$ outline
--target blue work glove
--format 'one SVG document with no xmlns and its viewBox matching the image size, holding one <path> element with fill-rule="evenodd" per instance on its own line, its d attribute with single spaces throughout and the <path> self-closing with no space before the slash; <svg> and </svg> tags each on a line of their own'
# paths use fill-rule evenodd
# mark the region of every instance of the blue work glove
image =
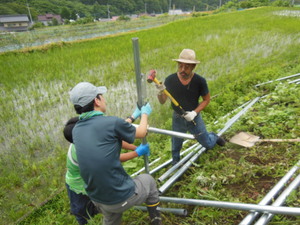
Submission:
<svg viewBox="0 0 300 225">
<path fill-rule="evenodd" d="M 137 105 L 136 108 L 132 115 L 133 119 L 135 120 L 139 117 L 141 116 L 141 111 Z"/>
<path fill-rule="evenodd" d="M 150 113 L 151 115 L 152 109 L 149 103 L 145 104 L 147 105 L 142 106 L 141 110 L 141 114 L 147 114 L 149 117 Z"/>
<path fill-rule="evenodd" d="M 148 142 L 147 144 L 142 145 L 144 144 L 142 144 L 135 149 L 135 150 L 139 157 L 140 156 L 145 155 L 150 156 L 150 150 Z"/>
</svg>

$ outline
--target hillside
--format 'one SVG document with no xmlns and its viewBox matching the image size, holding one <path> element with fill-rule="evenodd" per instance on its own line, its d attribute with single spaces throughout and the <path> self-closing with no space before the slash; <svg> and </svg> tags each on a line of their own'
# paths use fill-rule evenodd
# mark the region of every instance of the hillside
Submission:
<svg viewBox="0 0 300 225">
<path fill-rule="evenodd" d="M 13 14 L 28 14 L 27 3 L 30 8 L 33 19 L 36 20 L 38 15 L 47 13 L 60 14 L 65 19 L 70 19 L 70 16 L 77 14 L 81 17 L 107 18 L 108 16 L 125 15 L 129 14 L 152 13 L 160 14 L 168 12 L 169 8 L 181 9 L 184 11 L 200 11 L 216 9 L 220 3 L 216 0 L 209 0 L 199 1 L 195 0 L 191 1 L 185 0 L 172 0 L 172 6 L 169 5 L 171 1 L 161 0 L 148 0 L 144 1 L 124 0 L 113 1 L 103 0 L 48 0 L 50 1 L 42 0 L 32 0 L 28 1 L 22 0 L 5 0 L 0 2 L 0 15 Z M 224 5 L 227 1 L 223 1 Z"/>
<path fill-rule="evenodd" d="M 9 52 L 0 54 L 1 88 L 1 105 L 5 106 L 0 117 L 1 133 L 0 151 L 1 189 L 0 218 L 1 224 L 76 224 L 74 217 L 69 214 L 68 200 L 64 184 L 65 164 L 68 143 L 63 139 L 62 130 L 65 122 L 75 114 L 68 97 L 68 91 L 74 84 L 83 80 L 108 87 L 106 98 L 109 103 L 107 113 L 124 118 L 131 113 L 137 101 L 133 58 L 132 37 L 139 37 L 141 66 L 143 74 L 155 67 L 159 81 L 177 69 L 172 59 L 177 57 L 183 48 L 193 48 L 201 62 L 195 71 L 208 79 L 212 100 L 210 105 L 202 114 L 209 130 L 217 132 L 224 128 L 228 120 L 241 110 L 243 105 L 256 98 L 261 98 L 222 135 L 228 140 L 241 131 L 249 132 L 262 138 L 299 138 L 300 98 L 299 83 L 289 83 L 290 79 L 270 83 L 256 87 L 257 84 L 300 73 L 300 20 L 293 12 L 299 12 L 293 8 L 265 8 L 256 9 L 199 17 L 194 17 L 172 22 L 155 28 L 79 42 L 54 44 L 35 49 Z M 230 143 L 223 147 L 217 147 L 202 154 L 189 168 L 162 196 L 172 197 L 258 204 L 269 191 L 299 160 L 299 142 L 279 143 L 256 143 L 252 148 L 246 148 Z M 187 209 L 188 213 L 186 217 L 163 213 L 165 224 L 237 224 L 249 213 L 245 211 L 222 209 L 214 207 L 193 206 L 171 203 L 162 203 L 162 207 Z M 155 98 L 156 90 L 153 85 L 147 84 L 148 99 L 153 108 L 149 126 L 171 130 L 171 110 L 168 104 L 161 106 Z M 151 168 L 157 167 L 170 158 L 170 136 L 149 133 L 147 139 L 151 146 L 150 162 L 160 158 Z M 147 213 L 131 209 L 124 214 L 124 224 L 146 224 L 148 220 Z M 276 215 L 270 224 L 299 224 L 299 216 Z M 126 170 L 130 175 L 143 167 L 143 160 L 137 159 L 123 164 Z M 290 207 L 299 207 L 299 192 L 295 189 L 284 204 Z M 152 175 L 157 179 L 170 167 L 167 167 Z M 98 224 L 101 219 L 100 214 L 89 224 Z M 195 144 L 191 140 L 185 147 Z"/>
</svg>

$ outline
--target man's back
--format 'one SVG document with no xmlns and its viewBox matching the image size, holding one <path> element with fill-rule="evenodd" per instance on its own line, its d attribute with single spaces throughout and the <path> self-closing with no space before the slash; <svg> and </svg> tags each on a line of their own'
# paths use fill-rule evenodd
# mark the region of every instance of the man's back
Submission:
<svg viewBox="0 0 300 225">
<path fill-rule="evenodd" d="M 135 127 L 120 118 L 114 117 L 109 117 L 101 115 L 97 115 L 87 119 L 79 120 L 73 130 L 73 139 L 76 147 L 79 166 L 81 175 L 87 185 L 85 189 L 92 200 L 105 204 L 116 204 L 126 199 L 134 193 L 134 183 L 130 177 L 123 168 L 119 159 L 123 140 L 129 143 L 133 143 L 135 135 Z"/>
</svg>

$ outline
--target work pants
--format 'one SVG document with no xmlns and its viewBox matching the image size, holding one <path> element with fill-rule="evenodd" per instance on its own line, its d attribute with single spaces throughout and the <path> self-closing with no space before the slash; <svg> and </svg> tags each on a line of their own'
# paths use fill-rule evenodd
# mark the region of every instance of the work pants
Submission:
<svg viewBox="0 0 300 225">
<path fill-rule="evenodd" d="M 97 214 L 98 214 L 98 212 L 95 206 L 87 195 L 82 194 L 78 194 L 70 189 L 69 185 L 67 183 L 66 185 L 68 194 L 70 201 L 70 209 L 72 214 L 75 215 L 76 219 L 80 225 L 87 224 L 89 219 Z"/>
<path fill-rule="evenodd" d="M 151 175 L 147 174 L 142 174 L 133 179 L 135 183 L 135 193 L 129 198 L 127 200 L 117 204 L 111 205 L 102 204 L 97 202 L 93 201 L 97 208 L 102 211 L 103 217 L 103 225 L 117 225 L 121 224 L 122 213 L 133 206 L 137 205 L 141 205 L 142 203 L 146 203 L 147 205 L 151 205 L 155 204 L 159 202 L 159 193 L 154 179 Z"/>
<path fill-rule="evenodd" d="M 217 134 L 216 134 L 212 132 L 207 132 L 205 124 L 201 116 L 201 114 L 198 114 L 194 119 L 195 124 L 196 122 L 196 126 L 192 121 L 190 122 L 189 122 L 181 116 L 175 112 L 173 112 L 172 125 L 172 130 L 178 132 L 185 133 L 189 132 L 194 135 L 196 140 L 204 147 L 208 150 L 208 149 L 212 149 L 216 144 L 216 142 L 218 138 Z M 177 163 L 180 159 L 180 151 L 182 147 L 183 141 L 183 139 L 181 138 L 176 137 L 172 137 L 172 159 L 173 159 L 172 163 L 173 165 Z"/>
</svg>

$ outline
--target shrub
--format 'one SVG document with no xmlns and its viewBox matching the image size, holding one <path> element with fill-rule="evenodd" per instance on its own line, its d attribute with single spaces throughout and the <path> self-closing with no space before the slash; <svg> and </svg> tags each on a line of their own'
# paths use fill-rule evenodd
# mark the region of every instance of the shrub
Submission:
<svg viewBox="0 0 300 225">
<path fill-rule="evenodd" d="M 277 0 L 273 2 L 272 5 L 272 6 L 281 7 L 288 7 L 289 6 L 289 2 L 281 0 Z"/>
<path fill-rule="evenodd" d="M 36 28 L 41 28 L 46 26 L 41 22 L 38 22 L 36 23 L 29 28 L 29 30 L 34 30 Z"/>
<path fill-rule="evenodd" d="M 122 15 L 120 16 L 119 16 L 117 20 L 120 21 L 130 21 L 130 17 Z"/>
</svg>

